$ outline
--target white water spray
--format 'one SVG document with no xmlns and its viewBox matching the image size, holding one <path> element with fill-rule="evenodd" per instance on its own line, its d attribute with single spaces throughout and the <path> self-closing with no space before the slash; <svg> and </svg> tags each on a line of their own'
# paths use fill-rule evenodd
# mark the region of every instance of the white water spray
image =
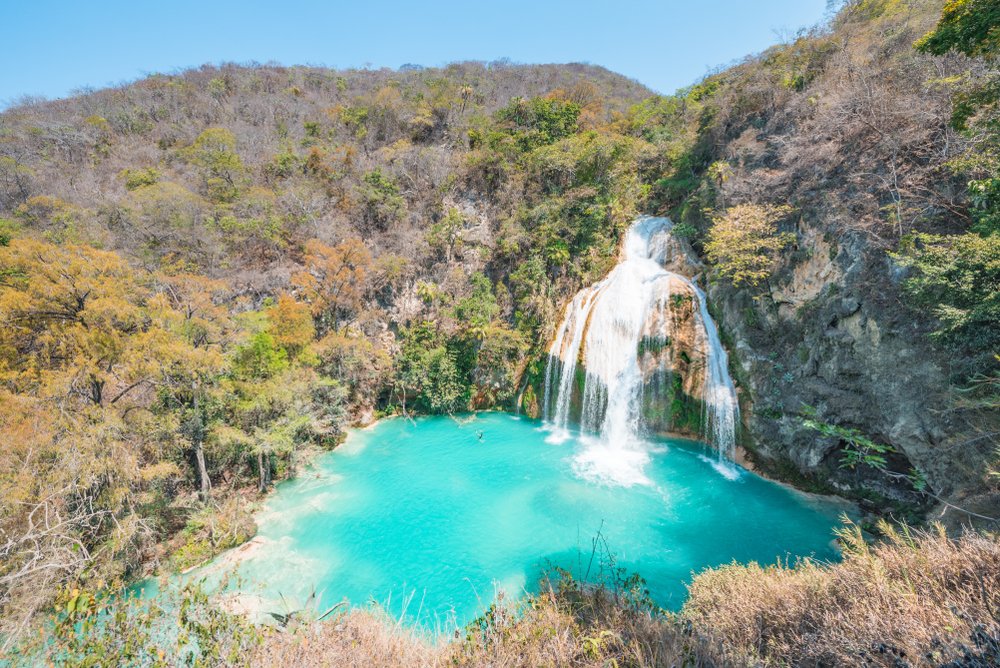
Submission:
<svg viewBox="0 0 1000 668">
<path fill-rule="evenodd" d="M 582 360 L 585 376 L 578 416 L 585 448 L 574 461 L 580 475 L 618 484 L 629 485 L 648 482 L 642 470 L 649 458 L 650 444 L 644 440 L 643 391 L 645 380 L 639 353 L 642 337 L 668 342 L 675 338 L 668 305 L 673 294 L 690 295 L 697 303 L 696 349 L 703 353 L 704 365 L 703 394 L 705 438 L 718 449 L 720 463 L 732 461 L 735 453 L 735 431 L 740 418 L 736 393 L 728 373 L 728 359 L 708 310 L 703 292 L 686 278 L 663 268 L 670 248 L 670 221 L 664 218 L 644 217 L 637 220 L 628 231 L 619 263 L 604 280 L 579 292 L 569 306 L 550 349 L 544 391 L 544 417 L 552 431 L 551 442 L 562 442 L 568 438 L 578 361 Z M 717 467 L 725 474 L 732 467 Z"/>
</svg>

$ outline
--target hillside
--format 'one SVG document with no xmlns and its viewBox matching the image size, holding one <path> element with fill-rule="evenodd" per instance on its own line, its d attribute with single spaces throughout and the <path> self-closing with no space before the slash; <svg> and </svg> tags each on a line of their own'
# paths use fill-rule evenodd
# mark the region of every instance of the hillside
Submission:
<svg viewBox="0 0 1000 668">
<path fill-rule="evenodd" d="M 3 113 L 5 176 L 0 202 L 9 216 L 15 213 L 51 238 L 88 242 L 117 250 L 153 268 L 169 253 L 180 253 L 208 274 L 234 276 L 252 265 L 254 271 L 241 278 L 256 291 L 276 289 L 264 277 L 299 259 L 305 239 L 335 240 L 360 234 L 377 254 L 405 251 L 416 261 L 426 260 L 413 247 L 414 236 L 421 241 L 428 221 L 441 214 L 442 198 L 467 190 L 457 180 L 469 152 L 470 132 L 490 126 L 493 114 L 516 98 L 530 99 L 553 93 L 586 110 L 580 129 L 601 125 L 651 94 L 643 86 L 595 66 L 527 66 L 499 63 L 457 63 L 442 69 L 340 71 L 269 66 L 208 66 L 174 75 L 154 75 L 129 85 L 54 102 L 27 103 Z M 200 139 L 207 151 L 231 151 L 233 164 L 207 165 L 189 150 Z M 246 228 L 239 243 L 218 221 L 228 215 Z M 170 244 L 160 237 L 181 225 L 188 239 Z M 374 204 L 368 200 L 389 189 L 401 199 Z M 385 181 L 372 184 L 363 178 L 378 171 Z M 155 184 L 157 197 L 139 190 Z"/>
<path fill-rule="evenodd" d="M 709 249 L 708 258 L 729 267 L 729 279 L 712 282 L 710 290 L 736 358 L 749 410 L 750 457 L 769 469 L 805 473 L 820 489 L 858 492 L 872 507 L 963 498 L 968 508 L 996 518 L 997 488 L 987 475 L 997 442 L 997 403 L 989 398 L 997 373 L 995 242 L 960 235 L 972 227 L 988 236 L 996 200 L 979 195 L 996 173 L 982 156 L 989 151 L 988 114 L 964 129 L 953 117 L 953 101 L 991 80 L 994 65 L 953 52 L 936 57 L 918 52 L 912 45 L 935 24 L 941 4 L 936 2 L 849 2 L 827 29 L 805 35 L 698 84 L 712 96 L 701 116 L 705 121 L 685 158 L 695 163 L 696 179 L 681 171 L 666 181 L 678 221 L 691 223 L 694 244 L 711 244 L 713 224 L 720 248 Z M 737 213 L 728 220 L 750 219 L 762 210 L 740 210 L 747 203 L 762 207 L 775 233 L 790 235 L 778 250 L 760 244 L 758 259 L 775 259 L 764 276 L 732 269 L 744 258 L 727 254 L 725 246 L 748 241 L 724 226 L 720 210 Z M 889 447 L 887 467 L 843 467 L 846 428 Z M 979 269 L 947 267 L 948 238 L 982 244 Z M 923 286 L 908 255 L 938 262 L 942 275 Z M 977 286 L 963 298 L 951 293 L 962 279 Z M 817 434 L 815 416 L 841 428 Z M 926 486 L 916 491 L 910 479 L 916 470 Z M 955 320 L 939 317 L 950 308 Z"/>
<path fill-rule="evenodd" d="M 772 477 L 860 502 L 869 519 L 943 520 L 956 535 L 965 524 L 995 530 L 1000 513 L 998 364 L 1000 321 L 1000 177 L 995 34 L 959 47 L 941 37 L 916 43 L 939 23 L 941 0 L 850 0 L 825 24 L 666 97 L 598 66 L 468 62 L 437 68 L 344 71 L 270 65 L 207 66 L 54 101 L 25 101 L 0 114 L 0 435 L 0 594 L 0 641 L 8 645 L 74 589 L 97 590 L 156 570 L 182 570 L 244 541 L 255 532 L 248 502 L 297 471 L 314 451 L 337 446 L 347 427 L 388 415 L 516 408 L 538 418 L 548 347 L 568 299 L 613 267 L 623 232 L 638 214 L 666 215 L 703 263 L 700 276 L 727 348 L 743 411 L 742 462 Z"/>
</svg>

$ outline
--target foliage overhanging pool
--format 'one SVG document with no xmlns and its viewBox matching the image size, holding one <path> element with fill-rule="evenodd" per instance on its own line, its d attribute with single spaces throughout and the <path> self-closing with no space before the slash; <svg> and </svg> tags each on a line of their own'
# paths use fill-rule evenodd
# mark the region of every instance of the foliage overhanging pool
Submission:
<svg viewBox="0 0 1000 668">
<path fill-rule="evenodd" d="M 797 556 L 836 559 L 832 530 L 843 507 L 798 493 L 741 470 L 737 477 L 720 474 L 712 453 L 689 441 L 661 440 L 651 443 L 651 457 L 644 470 L 650 484 L 611 486 L 577 476 L 571 460 L 586 444 L 576 439 L 550 445 L 539 423 L 499 412 L 461 418 L 387 419 L 366 430 L 353 431 L 344 446 L 317 459 L 299 478 L 280 485 L 259 516 L 258 542 L 238 562 L 241 596 L 248 607 L 277 612 L 306 600 L 315 588 L 320 611 L 347 597 L 356 606 L 378 601 L 393 615 L 438 631 L 470 620 L 490 605 L 497 586 L 513 597 L 534 589 L 544 569 L 556 565 L 593 580 L 602 566 L 600 555 L 591 563 L 592 540 L 600 533 L 618 565 L 645 578 L 653 600 L 667 609 L 681 606 L 692 571 L 737 560 L 767 562 Z"/>
</svg>

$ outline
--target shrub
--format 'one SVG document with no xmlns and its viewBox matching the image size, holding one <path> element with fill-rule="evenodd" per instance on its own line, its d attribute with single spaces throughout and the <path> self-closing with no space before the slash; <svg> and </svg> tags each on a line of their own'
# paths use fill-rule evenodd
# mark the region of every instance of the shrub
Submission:
<svg viewBox="0 0 1000 668">
<path fill-rule="evenodd" d="M 398 187 L 392 179 L 384 175 L 379 169 L 366 173 L 359 191 L 362 202 L 362 216 L 368 229 L 384 231 L 394 223 L 401 221 L 406 213 L 406 202 L 400 194 Z"/>
<path fill-rule="evenodd" d="M 680 238 L 689 239 L 695 236 L 699 230 L 688 222 L 681 222 L 674 226 L 671 231 L 674 236 Z"/>
<path fill-rule="evenodd" d="M 914 306 L 930 308 L 940 323 L 933 336 L 942 342 L 958 346 L 961 350 L 974 356 L 971 372 L 993 361 L 993 355 L 1000 347 L 1000 234 L 984 237 L 972 233 L 945 237 L 921 234 L 904 239 L 900 252 L 893 256 L 901 266 L 911 268 L 914 272 L 904 283 L 903 288 Z"/>
<path fill-rule="evenodd" d="M 264 166 L 264 174 L 269 179 L 281 179 L 290 177 L 297 171 L 301 170 L 303 166 L 303 162 L 290 147 L 286 146 L 279 152 Z"/>
<path fill-rule="evenodd" d="M 577 132 L 581 107 L 576 103 L 555 98 L 536 97 L 531 99 L 517 98 L 496 113 L 496 119 L 503 125 L 505 134 L 513 139 L 521 151 L 528 151 L 538 146 L 550 144 Z M 494 136 L 493 143 L 499 142 L 499 136 Z"/>
<path fill-rule="evenodd" d="M 175 571 L 183 571 L 199 565 L 226 550 L 241 545 L 256 534 L 257 527 L 252 514 L 254 507 L 239 497 L 231 496 L 219 505 L 202 508 L 189 518 L 187 523 L 180 535 L 184 542 L 170 555 L 170 564 Z"/>
<path fill-rule="evenodd" d="M 993 55 L 1000 49 L 1000 6 L 993 0 L 950 0 L 945 6 L 941 17 L 935 29 L 923 36 L 915 45 L 918 50 L 931 54 L 942 55 L 953 49 L 970 56 Z"/>
<path fill-rule="evenodd" d="M 1000 626 L 994 614 L 1000 604 L 1000 540 L 970 532 L 957 540 L 950 540 L 939 526 L 927 533 L 894 528 L 883 522 L 879 527 L 887 539 L 873 546 L 865 542 L 859 527 L 851 525 L 840 534 L 845 547 L 843 562 L 829 565 L 807 559 L 795 565 L 733 564 L 705 571 L 694 578 L 681 617 L 701 633 L 712 633 L 733 663 L 740 665 L 903 665 L 902 661 L 916 661 L 920 665 L 941 665 L 965 655 L 980 656 L 981 662 L 962 665 L 989 665 L 1000 656 Z"/>
<path fill-rule="evenodd" d="M 237 349 L 232 362 L 233 372 L 236 377 L 245 380 L 260 380 L 270 378 L 288 367 L 288 356 L 286 350 L 278 346 L 273 336 L 266 332 L 259 332 L 251 337 L 249 341 Z"/>
<path fill-rule="evenodd" d="M 159 181 L 161 175 L 158 170 L 151 168 L 142 168 L 138 169 L 127 169 L 120 171 L 120 177 L 124 180 L 126 189 L 130 191 L 135 190 L 140 187 L 152 185 Z"/>
<path fill-rule="evenodd" d="M 455 249 L 461 247 L 462 241 L 461 236 L 466 223 L 464 216 L 457 208 L 451 207 L 437 222 L 431 225 L 426 235 L 427 242 L 435 251 L 444 256 L 444 260 L 450 263 Z"/>
<path fill-rule="evenodd" d="M 107 593 L 67 588 L 60 597 L 59 611 L 49 621 L 49 631 L 11 657 L 8 665 L 21 666 L 51 665 L 56 666 L 151 666 L 166 668 L 176 666 L 196 666 L 213 667 L 245 665 L 248 652 L 261 645 L 265 634 L 241 615 L 228 613 L 214 605 L 202 583 L 192 583 L 162 593 L 159 600 L 151 602 L 130 596 L 112 598 Z"/>
</svg>

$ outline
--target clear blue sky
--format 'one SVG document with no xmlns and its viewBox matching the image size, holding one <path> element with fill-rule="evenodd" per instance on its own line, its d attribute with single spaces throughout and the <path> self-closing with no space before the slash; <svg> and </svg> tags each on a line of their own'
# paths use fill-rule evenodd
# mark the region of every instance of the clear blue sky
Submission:
<svg viewBox="0 0 1000 668">
<path fill-rule="evenodd" d="M 336 66 L 395 67 L 408 63 L 431 66 L 459 60 L 494 60 L 505 56 L 517 62 L 591 62 L 628 75 L 666 94 L 697 80 L 710 69 L 775 44 L 780 34 L 817 23 L 825 12 L 826 0 L 580 0 L 573 2 L 534 0 L 432 0 L 416 1 L 374 0 L 279 0 L 269 1 L 161 0 L 152 2 L 108 0 L 0 0 L 0 25 L 4 25 L 4 47 L 0 52 L 0 107 L 26 94 L 58 98 L 79 87 L 99 87 L 132 80 L 153 72 L 169 72 L 206 63 L 255 61 Z"/>
</svg>

